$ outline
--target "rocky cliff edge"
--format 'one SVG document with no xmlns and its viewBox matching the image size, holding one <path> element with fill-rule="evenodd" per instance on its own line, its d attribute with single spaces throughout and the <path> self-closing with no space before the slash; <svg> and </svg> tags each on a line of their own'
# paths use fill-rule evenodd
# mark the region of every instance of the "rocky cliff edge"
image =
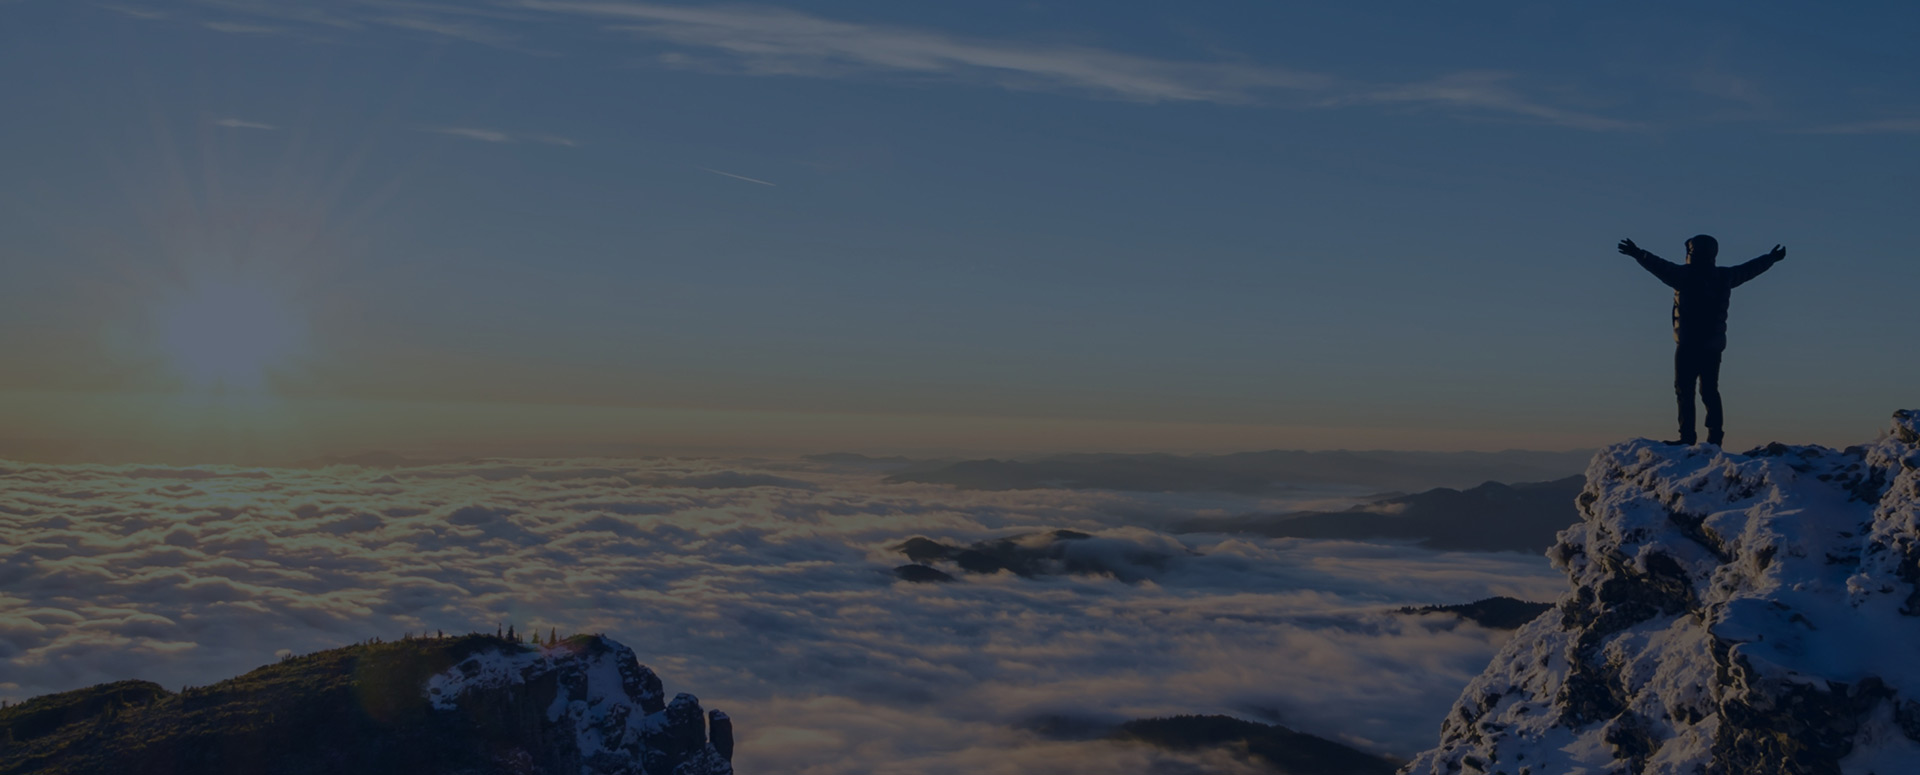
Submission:
<svg viewBox="0 0 1920 775">
<path fill-rule="evenodd" d="M 1551 609 L 1521 629 L 1462 695 L 1443 722 L 1439 746 L 1414 758 L 1404 773 L 1505 773 L 1509 775 L 1762 775 L 1794 773 L 1873 775 L 1920 772 L 1920 412 L 1902 410 L 1880 440 L 1843 450 L 1773 444 L 1736 455 L 1706 445 L 1681 447 L 1641 439 L 1604 448 L 1593 458 L 1577 503 L 1582 521 L 1563 531 L 1548 558 L 1570 578 L 1570 591 Z"/>
</svg>

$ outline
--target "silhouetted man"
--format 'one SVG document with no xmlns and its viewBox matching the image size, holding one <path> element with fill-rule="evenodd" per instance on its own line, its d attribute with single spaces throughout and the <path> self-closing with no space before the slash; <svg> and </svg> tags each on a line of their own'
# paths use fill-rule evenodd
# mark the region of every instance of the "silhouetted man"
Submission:
<svg viewBox="0 0 1920 775">
<path fill-rule="evenodd" d="M 1723 439 L 1723 418 L 1718 379 L 1722 353 L 1726 344 L 1726 322 L 1731 290 L 1763 273 L 1785 257 L 1785 248 L 1777 244 L 1769 253 L 1733 267 L 1716 267 L 1717 240 L 1704 234 L 1688 239 L 1686 265 L 1676 265 L 1637 247 L 1630 239 L 1620 241 L 1618 251 L 1633 258 L 1643 267 L 1675 291 L 1672 317 L 1675 342 L 1675 387 L 1679 411 L 1680 439 L 1672 443 L 1690 445 L 1696 443 L 1694 394 L 1696 381 L 1705 409 L 1709 443 L 1719 446 Z"/>
</svg>

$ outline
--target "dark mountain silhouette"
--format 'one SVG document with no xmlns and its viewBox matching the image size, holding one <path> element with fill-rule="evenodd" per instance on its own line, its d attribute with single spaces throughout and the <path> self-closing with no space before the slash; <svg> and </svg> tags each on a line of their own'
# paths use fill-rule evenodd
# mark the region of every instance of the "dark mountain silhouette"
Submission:
<svg viewBox="0 0 1920 775">
<path fill-rule="evenodd" d="M 893 574 L 898 578 L 905 581 L 918 583 L 951 582 L 956 580 L 952 575 L 929 566 L 915 563 L 899 566 L 893 569 Z"/>
<path fill-rule="evenodd" d="M 1541 614 L 1554 608 L 1554 604 L 1525 601 L 1503 596 L 1497 596 L 1465 604 L 1439 605 L 1400 608 L 1397 612 L 1403 614 L 1449 613 L 1491 629 L 1514 630 L 1530 622 Z"/>
<path fill-rule="evenodd" d="M 1253 534 L 1272 537 L 1411 540 L 1429 548 L 1444 550 L 1543 552 L 1555 543 L 1557 532 L 1580 521 L 1575 501 L 1584 486 L 1584 476 L 1574 476 L 1554 481 L 1508 485 L 1490 481 L 1465 491 L 1440 488 L 1412 495 L 1384 498 L 1340 512 L 1304 512 L 1186 520 L 1172 527 L 1173 532 L 1216 532 Z"/>
<path fill-rule="evenodd" d="M 1378 451 L 1268 451 L 1215 455 L 1182 456 L 1167 454 L 1072 454 L 1025 461 L 986 459 L 921 464 L 898 471 L 886 478 L 889 483 L 933 483 L 980 490 L 1045 489 L 1104 489 L 1152 492 L 1222 492 L 1246 494 L 1277 493 L 1305 486 L 1351 486 L 1402 491 L 1465 486 L 1484 481 L 1536 481 L 1583 472 L 1591 451 L 1563 452 L 1535 452 L 1527 451 L 1442 453 Z"/>
<path fill-rule="evenodd" d="M 1218 748 L 1231 750 L 1237 755 L 1286 775 L 1391 775 L 1404 763 L 1397 759 L 1366 753 L 1336 742 L 1276 725 L 1264 724 L 1221 715 L 1184 715 L 1171 717 L 1135 720 L 1124 723 L 1111 735 L 1113 739 L 1143 743 L 1170 750 L 1187 751 Z"/>
<path fill-rule="evenodd" d="M 802 458 L 811 462 L 830 465 L 862 467 L 881 469 L 897 468 L 926 461 L 921 461 L 901 456 L 876 457 L 857 453 L 841 452 L 806 455 Z"/>
<path fill-rule="evenodd" d="M 567 772 L 588 775 L 666 771 L 680 775 L 731 774 L 732 722 L 716 711 L 709 718 L 689 694 L 665 701 L 659 680 L 624 646 L 599 636 L 576 636 L 542 648 L 486 634 L 361 644 L 288 659 L 212 685 L 172 692 L 147 681 L 125 681 L 48 695 L 0 710 L 0 774 L 51 773 L 118 775 L 238 775 L 245 773 L 405 775 Z"/>
<path fill-rule="evenodd" d="M 990 575 L 1004 570 L 1026 578 L 1050 575 L 1108 575 L 1130 583 L 1146 579 L 1165 569 L 1175 555 L 1153 547 L 1062 529 L 976 542 L 966 546 L 947 545 L 924 537 L 914 537 L 893 547 L 915 564 L 894 569 L 897 576 L 910 581 L 951 581 L 954 577 L 929 565 L 936 562 L 949 562 L 964 572 Z M 927 571 L 938 574 L 944 578 L 929 576 Z"/>
</svg>

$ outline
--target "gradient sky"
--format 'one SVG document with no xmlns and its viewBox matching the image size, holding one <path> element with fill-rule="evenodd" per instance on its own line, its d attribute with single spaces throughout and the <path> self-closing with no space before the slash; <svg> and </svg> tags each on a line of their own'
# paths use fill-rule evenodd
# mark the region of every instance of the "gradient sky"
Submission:
<svg viewBox="0 0 1920 775">
<path fill-rule="evenodd" d="M 1775 3 L 1473 4 L 819 3 L 698 5 L 613 2 L 14 2 L 0 9 L 0 327 L 0 457 L 267 461 L 378 448 L 428 447 L 1036 452 L 1063 449 L 1569 448 L 1671 433 L 1669 292 L 1612 248 L 1624 236 L 1676 261 L 1693 233 L 1717 235 L 1730 262 L 1786 244 L 1789 260 L 1735 294 L 1725 372 L 1731 444 L 1864 441 L 1914 397 L 1915 180 L 1920 178 L 1920 9 Z"/>
</svg>

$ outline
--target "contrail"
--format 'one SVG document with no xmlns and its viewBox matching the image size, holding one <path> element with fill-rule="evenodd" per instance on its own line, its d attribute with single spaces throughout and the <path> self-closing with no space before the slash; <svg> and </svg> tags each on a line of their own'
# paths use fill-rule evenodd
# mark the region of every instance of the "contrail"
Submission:
<svg viewBox="0 0 1920 775">
<path fill-rule="evenodd" d="M 699 169 L 715 174 L 762 185 L 769 186 L 775 186 L 775 184 L 770 182 L 705 167 L 700 167 Z"/>
</svg>

